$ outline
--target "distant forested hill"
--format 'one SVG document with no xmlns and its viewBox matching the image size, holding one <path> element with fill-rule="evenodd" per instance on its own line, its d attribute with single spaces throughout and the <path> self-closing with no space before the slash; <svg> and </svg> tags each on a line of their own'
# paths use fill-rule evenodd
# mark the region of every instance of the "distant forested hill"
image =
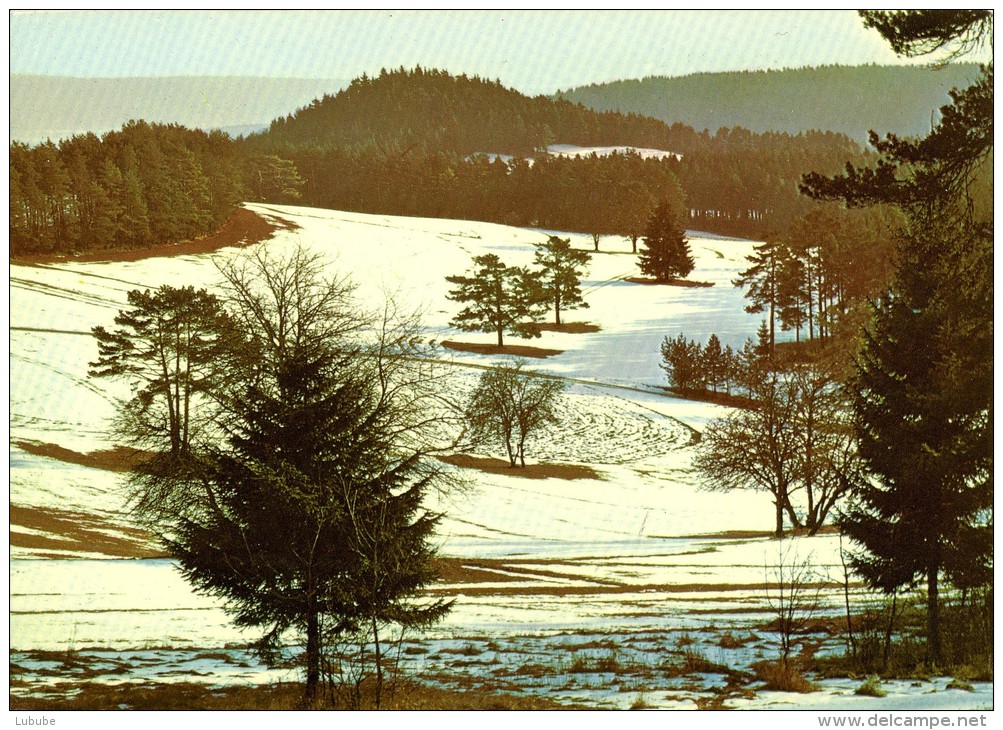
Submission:
<svg viewBox="0 0 1003 730">
<path fill-rule="evenodd" d="M 842 133 L 859 142 L 866 141 L 869 130 L 907 135 L 924 135 L 929 132 L 932 112 L 949 103 L 948 91 L 953 87 L 966 88 L 978 75 L 977 64 L 954 64 L 940 70 L 916 66 L 832 66 L 774 71 L 751 71 L 727 73 L 704 73 L 672 78 L 652 77 L 585 86 L 558 93 L 558 97 L 601 111 L 631 112 L 657 118 L 669 124 L 682 123 L 698 130 L 740 126 L 755 132 L 777 131 L 795 134 L 813 129 Z"/>
<path fill-rule="evenodd" d="M 335 95 L 327 95 L 289 115 L 276 119 L 260 139 L 269 146 L 357 149 L 372 147 L 389 152 L 438 152 L 463 155 L 484 152 L 530 155 L 555 142 L 583 145 L 629 145 L 687 152 L 700 143 L 691 129 L 678 125 L 674 128 L 659 121 L 632 114 L 600 113 L 571 103 L 542 96 L 530 97 L 494 81 L 417 67 L 411 70 L 384 71 L 376 77 L 362 76 Z"/>
<path fill-rule="evenodd" d="M 595 111 L 565 100 L 527 96 L 493 81 L 435 70 L 403 68 L 357 79 L 335 96 L 328 95 L 271 124 L 268 130 L 243 140 L 244 153 L 263 159 L 291 161 L 302 180 L 301 201 L 311 206 L 402 215 L 465 218 L 592 233 L 594 237 L 613 232 L 635 237 L 660 199 L 674 202 L 691 227 L 720 233 L 755 236 L 781 225 L 809 204 L 797 192 L 801 177 L 812 170 L 834 175 L 849 160 L 860 161 L 863 150 L 847 136 L 826 131 L 760 134 L 737 128 L 709 133 L 635 114 Z M 620 154 L 567 160 L 545 155 L 544 148 L 553 142 L 591 147 L 623 145 L 672 151 L 682 156 L 655 160 Z M 491 162 L 477 152 L 512 154 L 513 160 Z"/>
</svg>

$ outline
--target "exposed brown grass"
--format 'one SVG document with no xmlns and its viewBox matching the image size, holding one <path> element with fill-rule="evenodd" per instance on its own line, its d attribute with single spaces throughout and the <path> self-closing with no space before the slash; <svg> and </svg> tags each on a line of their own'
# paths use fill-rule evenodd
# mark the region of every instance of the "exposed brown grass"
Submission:
<svg viewBox="0 0 1003 730">
<path fill-rule="evenodd" d="M 191 683 L 143 684 L 59 683 L 52 688 L 62 697 L 26 697 L 10 696 L 10 710 L 108 710 L 123 709 L 153 711 L 182 710 L 209 710 L 226 711 L 249 710 L 293 710 L 304 709 L 302 701 L 303 689 L 301 684 L 287 683 L 271 685 L 217 688 Z M 545 698 L 499 693 L 475 689 L 456 690 L 431 687 L 410 681 L 400 683 L 392 697 L 385 692 L 382 707 L 389 710 L 534 710 L 571 708 Z M 316 709 L 349 710 L 349 705 L 336 697 L 333 702 L 327 697 Z M 361 709 L 374 709 L 373 696 L 369 693 L 364 696 Z"/>
<path fill-rule="evenodd" d="M 478 457 L 465 454 L 458 454 L 440 457 L 441 461 L 463 468 L 475 469 L 487 473 L 500 474 L 531 479 L 541 479 L 552 478 L 569 480 L 586 479 L 600 480 L 602 478 L 593 468 L 582 465 L 558 464 L 531 464 L 524 467 L 513 467 L 507 462 L 501 459 L 486 457 Z"/>
<path fill-rule="evenodd" d="M 735 395 L 703 389 L 681 388 L 676 388 L 664 386 L 663 390 L 674 396 L 688 400 L 718 404 L 738 408 L 749 409 L 755 407 L 755 401 L 745 396 Z"/>
<path fill-rule="evenodd" d="M 524 345 L 506 345 L 502 346 L 460 342 L 447 340 L 440 343 L 447 349 L 462 352 L 489 355 L 511 355 L 521 357 L 528 357 L 541 359 L 561 354 L 562 350 L 547 349 Z"/>
<path fill-rule="evenodd" d="M 589 334 L 601 331 L 601 327 L 592 323 L 580 322 L 571 322 L 558 324 L 554 323 L 542 323 L 537 326 L 541 331 L 571 334 Z"/>
<path fill-rule="evenodd" d="M 625 280 L 631 283 L 646 285 L 667 286 L 685 287 L 688 288 L 705 288 L 714 286 L 713 282 L 705 282 L 674 278 L 667 281 L 659 281 L 651 278 L 637 277 L 630 277 Z"/>
<path fill-rule="evenodd" d="M 630 670 L 620 662 L 615 651 L 611 651 L 602 656 L 576 656 L 565 670 L 568 674 L 599 673 L 622 674 Z"/>
<path fill-rule="evenodd" d="M 720 637 L 717 643 L 718 646 L 725 649 L 735 649 L 744 647 L 748 643 L 748 639 L 736 637 L 729 631 L 725 631 Z"/>
<path fill-rule="evenodd" d="M 499 582 L 523 580 L 520 576 L 509 575 L 493 572 L 492 570 L 505 569 L 501 561 L 480 559 L 476 560 L 469 560 L 456 558 L 438 557 L 434 563 L 434 568 L 441 581 L 451 584 L 464 583 L 477 583 L 486 581 Z"/>
<path fill-rule="evenodd" d="M 149 546 L 152 536 L 140 529 L 116 524 L 95 515 L 48 508 L 27 507 L 10 504 L 10 524 L 45 532 L 52 536 L 29 534 L 10 530 L 10 546 L 35 550 L 51 550 L 100 553 L 112 557 L 137 558 L 162 557 L 163 553 Z"/>
<path fill-rule="evenodd" d="M 270 238 L 278 228 L 295 229 L 295 225 L 286 221 L 268 220 L 245 208 L 237 208 L 230 217 L 215 233 L 190 241 L 154 246 L 133 250 L 111 250 L 93 251 L 77 256 L 65 256 L 42 254 L 14 258 L 11 262 L 19 264 L 54 264 L 68 261 L 81 262 L 131 262 L 151 258 L 210 253 L 224 247 L 250 245 Z"/>
<path fill-rule="evenodd" d="M 13 444 L 27 453 L 38 456 L 52 458 L 60 461 L 103 470 L 120 472 L 132 469 L 142 460 L 143 452 L 126 447 L 118 446 L 111 449 L 101 450 L 85 453 L 79 452 L 50 443 L 23 441 L 14 441 Z"/>
</svg>

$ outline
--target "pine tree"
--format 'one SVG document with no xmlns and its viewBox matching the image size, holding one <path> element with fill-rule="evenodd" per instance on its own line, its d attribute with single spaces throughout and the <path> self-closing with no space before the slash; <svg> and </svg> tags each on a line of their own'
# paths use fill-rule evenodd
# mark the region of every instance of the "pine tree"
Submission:
<svg viewBox="0 0 1003 730">
<path fill-rule="evenodd" d="M 752 301 L 746 307 L 746 312 L 753 313 L 768 311 L 767 321 L 769 338 L 768 343 L 771 349 L 775 346 L 776 323 L 784 302 L 781 280 L 785 264 L 784 246 L 777 236 L 769 236 L 766 241 L 754 247 L 755 253 L 749 260 L 752 265 L 733 282 L 736 287 L 748 287 L 746 297 Z"/>
<path fill-rule="evenodd" d="M 570 239 L 562 239 L 556 236 L 551 236 L 545 244 L 538 244 L 535 259 L 536 264 L 541 270 L 540 281 L 543 295 L 554 305 L 555 323 L 559 326 L 561 322 L 561 311 L 579 308 L 587 308 L 588 304 L 583 300 L 580 287 L 581 277 L 590 260 L 588 253 L 570 248 Z"/>
<path fill-rule="evenodd" d="M 538 277 L 524 268 L 506 266 L 494 253 L 474 257 L 473 262 L 476 268 L 471 275 L 445 277 L 451 283 L 457 285 L 456 289 L 450 291 L 448 298 L 454 301 L 469 304 L 451 320 L 450 324 L 464 331 L 495 332 L 499 348 L 504 345 L 503 334 L 509 332 L 524 338 L 540 337 L 540 330 L 536 323 L 547 305 Z"/>
<path fill-rule="evenodd" d="M 718 392 L 718 386 L 724 383 L 727 378 L 728 364 L 719 339 L 716 334 L 712 333 L 702 350 L 700 359 L 705 379 L 715 393 Z"/>
<path fill-rule="evenodd" d="M 662 358 L 660 366 L 666 373 L 672 387 L 682 390 L 701 389 L 705 387 L 705 377 L 701 362 L 702 358 L 702 351 L 699 343 L 688 339 L 681 333 L 677 338 L 671 339 L 666 335 L 660 347 Z"/>
<path fill-rule="evenodd" d="M 90 376 L 125 380 L 136 396 L 123 406 L 125 437 L 136 447 L 153 451 L 168 451 L 172 457 L 185 457 L 201 434 L 202 426 L 193 415 L 199 408 L 199 402 L 224 374 L 225 354 L 230 346 L 230 323 L 217 297 L 203 289 L 197 290 L 190 286 L 178 288 L 165 285 L 154 291 L 131 290 L 127 296 L 130 309 L 119 312 L 115 318 L 115 330 L 96 326 L 93 331 L 98 344 L 99 358 L 90 364 Z"/>
<path fill-rule="evenodd" d="M 689 245 L 677 213 L 669 203 L 663 200 L 656 208 L 648 223 L 645 234 L 643 249 L 639 257 L 638 265 L 643 273 L 652 277 L 660 283 L 666 283 L 675 278 L 684 278 L 690 274 L 694 267 L 694 261 L 690 253 Z"/>
</svg>

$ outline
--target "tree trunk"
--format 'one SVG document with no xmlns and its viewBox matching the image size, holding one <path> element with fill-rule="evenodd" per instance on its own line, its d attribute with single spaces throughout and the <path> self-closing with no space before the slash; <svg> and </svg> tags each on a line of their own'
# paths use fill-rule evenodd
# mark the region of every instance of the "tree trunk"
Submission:
<svg viewBox="0 0 1003 730">
<path fill-rule="evenodd" d="M 320 671 L 320 636 L 318 615 L 312 597 L 307 610 L 307 641 L 306 645 L 307 661 L 305 696 L 305 702 L 308 707 L 313 707 L 317 702 Z"/>
<path fill-rule="evenodd" d="M 784 533 L 783 528 L 783 500 L 779 497 L 775 500 L 776 514 L 776 518 L 775 537 L 782 538 Z"/>
<path fill-rule="evenodd" d="M 783 496 L 783 505 L 787 512 L 793 528 L 801 527 L 802 525 L 787 495 Z"/>
<path fill-rule="evenodd" d="M 377 618 L 373 617 L 372 622 L 372 627 L 374 643 L 376 678 L 375 696 L 374 699 L 376 709 L 380 709 L 381 704 L 383 681 L 381 647 L 379 637 Z"/>
<path fill-rule="evenodd" d="M 497 333 L 497 344 L 499 348 L 503 348 L 503 328 L 498 326 Z"/>
<path fill-rule="evenodd" d="M 931 665 L 934 669 L 941 664 L 941 651 L 939 605 L 939 587 L 938 582 L 939 564 L 934 564 L 928 569 L 927 582 L 928 603 L 927 608 L 927 635 L 928 651 Z"/>
</svg>

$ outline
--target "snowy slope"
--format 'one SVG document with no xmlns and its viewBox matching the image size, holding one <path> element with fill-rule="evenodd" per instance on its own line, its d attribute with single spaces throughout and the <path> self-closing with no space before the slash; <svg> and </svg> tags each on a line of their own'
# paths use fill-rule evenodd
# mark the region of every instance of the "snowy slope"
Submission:
<svg viewBox="0 0 1003 730">
<path fill-rule="evenodd" d="M 110 325 L 130 289 L 180 283 L 207 286 L 218 278 L 212 259 L 233 256 L 233 249 L 210 255 L 152 259 L 126 263 L 70 263 L 41 267 L 11 267 L 11 440 L 51 443 L 85 453 L 110 446 L 105 433 L 114 412 L 115 385 L 87 378 L 87 363 L 96 357 L 95 343 L 87 334 L 94 325 Z M 538 458 L 608 466 L 593 526 L 571 499 L 533 487 L 527 499 L 541 501 L 539 514 L 559 515 L 563 510 L 577 518 L 570 528 L 578 538 L 635 535 L 641 520 L 648 514 L 647 530 L 662 535 L 754 527 L 745 509 L 725 509 L 725 504 L 759 501 L 752 495 L 726 497 L 697 492 L 688 473 L 690 431 L 682 424 L 699 425 L 721 408 L 652 395 L 576 384 L 567 396 L 562 428 Z M 563 351 L 560 355 L 533 363 L 535 369 L 592 383 L 655 390 L 665 382 L 658 362 L 661 338 L 683 332 L 699 340 L 716 331 L 725 343 L 737 345 L 756 330 L 757 320 L 743 312 L 741 292 L 729 284 L 751 248 L 750 242 L 691 236 L 691 243 L 697 264 L 693 278 L 714 283 L 711 288 L 650 287 L 625 281 L 638 273 L 628 241 L 612 236 L 601 240 L 602 253 L 594 254 L 583 287 L 590 308 L 565 315 L 566 319 L 588 320 L 602 329 L 592 334 L 547 333 L 530 344 Z M 288 207 L 255 206 L 263 215 L 287 218 L 299 228 L 280 231 L 268 245 L 275 248 L 303 245 L 326 255 L 333 270 L 348 273 L 358 286 L 358 296 L 368 306 L 378 306 L 389 292 L 406 308 L 422 310 L 429 337 L 491 343 L 494 336 L 454 332 L 447 324 L 460 305 L 448 300 L 446 274 L 463 273 L 477 254 L 494 253 L 511 265 L 530 264 L 537 245 L 550 233 L 476 222 L 388 217 Z M 501 495 L 514 494 L 523 480 L 485 476 L 477 481 L 499 504 L 485 504 L 468 495 L 459 511 L 491 514 L 494 533 L 518 532 L 524 501 Z M 12 471 L 12 502 L 31 505 L 51 505 L 52 488 L 35 489 L 41 459 L 12 450 L 19 455 Z M 460 365 L 482 365 L 495 361 L 490 357 L 446 351 L 444 355 Z M 553 539 L 562 519 L 532 529 L 533 536 Z M 469 386 L 479 370 L 459 370 L 457 380 Z M 569 234 L 577 248 L 591 249 L 587 236 Z M 610 524 L 610 505 L 623 512 Z M 654 475 L 637 483 L 639 469 Z M 581 485 L 569 489 L 580 497 Z M 696 502 L 716 505 L 706 510 Z"/>
<path fill-rule="evenodd" d="M 639 273 L 628 240 L 604 236 L 583 284 L 589 309 L 565 313 L 565 321 L 588 321 L 601 328 L 593 334 L 546 333 L 527 344 L 562 351 L 529 366 L 569 380 L 558 427 L 530 446 L 531 460 L 590 466 L 598 479 L 533 479 L 468 470 L 465 491 L 434 498 L 428 505 L 445 513 L 437 538 L 442 555 L 481 573 L 481 580 L 439 586 L 458 601 L 450 617 L 429 636 L 433 646 L 455 649 L 461 639 L 504 643 L 513 653 L 499 661 L 534 661 L 542 654 L 564 660 L 560 642 L 577 633 L 611 635 L 624 645 L 652 638 L 638 656 L 656 664 L 684 633 L 711 657 L 722 629 L 742 630 L 761 621 L 768 606 L 760 586 L 779 559 L 776 541 L 723 534 L 769 529 L 772 506 L 764 494 L 705 492 L 691 466 L 694 436 L 723 407 L 665 397 L 658 345 L 667 334 L 705 340 L 713 332 L 733 347 L 755 334 L 759 318 L 745 313 L 742 293 L 730 284 L 745 264 L 754 242 L 690 233 L 696 268 L 690 278 L 714 284 L 695 289 L 628 282 Z M 106 432 L 121 390 L 87 377 L 87 363 L 97 355 L 90 328 L 110 324 L 130 289 L 185 284 L 210 287 L 218 277 L 214 263 L 236 255 L 236 248 L 210 254 L 127 262 L 11 266 L 10 505 L 33 514 L 92 515 L 111 527 L 128 525 L 117 474 L 27 453 L 17 443 L 52 444 L 82 453 L 112 447 Z M 215 647 L 249 637 L 233 628 L 218 603 L 192 594 L 168 561 L 107 560 L 108 555 L 75 553 L 85 561 L 38 560 L 72 555 L 43 524 L 12 524 L 12 532 L 57 541 L 45 549 L 19 547 L 11 550 L 11 647 L 22 651 L 98 645 L 112 649 Z M 389 217 L 293 207 L 254 205 L 252 210 L 297 224 L 264 244 L 276 250 L 301 245 L 326 256 L 332 269 L 354 279 L 362 303 L 376 308 L 390 292 L 404 309 L 421 310 L 429 338 L 493 344 L 494 336 L 458 332 L 447 324 L 459 307 L 448 299 L 447 275 L 465 273 L 473 256 L 493 252 L 509 265 L 530 265 L 535 249 L 551 232 L 466 221 Z M 826 536 L 798 541 L 796 551 L 815 566 L 821 579 L 838 578 L 838 540 Z M 560 689 L 544 682 L 528 689 L 611 706 L 628 706 L 638 693 L 617 693 L 599 679 L 593 688 Z M 457 394 L 472 386 L 482 369 L 504 358 L 442 350 L 442 357 L 455 365 Z M 941 694 L 930 707 L 966 707 L 984 704 L 992 686 L 981 686 L 972 698 Z M 772 638 L 764 638 L 755 649 L 729 653 L 728 662 L 742 665 L 775 651 Z M 562 233 L 577 248 L 592 252 L 591 237 Z M 830 590 L 823 596 L 826 611 L 837 611 L 842 593 Z M 760 707 L 789 700 L 761 696 L 750 705 Z M 896 687 L 896 698 L 909 706 L 910 689 Z M 647 701 L 674 707 L 681 701 L 645 696 Z M 418 668 L 440 671 L 433 654 Z M 848 702 L 815 696 L 817 706 Z"/>
</svg>

